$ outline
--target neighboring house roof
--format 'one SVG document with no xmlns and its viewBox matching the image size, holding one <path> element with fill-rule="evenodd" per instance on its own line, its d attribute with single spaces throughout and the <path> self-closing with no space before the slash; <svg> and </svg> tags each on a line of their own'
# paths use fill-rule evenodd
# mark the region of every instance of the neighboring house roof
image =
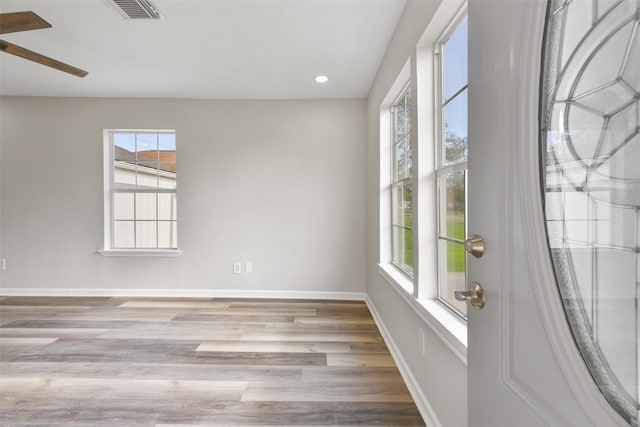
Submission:
<svg viewBox="0 0 640 427">
<path fill-rule="evenodd" d="M 169 172 L 176 172 L 176 150 L 146 150 L 137 152 L 137 159 L 135 152 L 131 152 L 119 146 L 114 147 L 115 160 L 133 164 L 140 163 L 156 162 L 159 157 L 159 169 Z"/>
</svg>

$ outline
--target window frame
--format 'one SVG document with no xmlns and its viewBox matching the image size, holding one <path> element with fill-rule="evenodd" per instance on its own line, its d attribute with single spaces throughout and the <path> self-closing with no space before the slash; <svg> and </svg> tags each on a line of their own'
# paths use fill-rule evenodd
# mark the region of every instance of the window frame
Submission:
<svg viewBox="0 0 640 427">
<path fill-rule="evenodd" d="M 434 110 L 436 65 L 434 45 L 459 18 L 467 13 L 467 0 L 450 0 L 439 5 L 432 19 L 416 44 L 415 52 L 405 59 L 404 65 L 398 64 L 399 70 L 395 79 L 389 82 L 379 107 L 379 182 L 380 186 L 379 209 L 379 253 L 378 274 L 407 304 L 432 332 L 440 337 L 462 363 L 467 364 L 467 321 L 436 299 L 438 276 L 436 215 L 437 183 L 435 175 L 436 155 L 435 151 L 436 119 Z M 412 126 L 413 198 L 414 278 L 409 278 L 391 263 L 391 156 L 391 106 L 408 80 L 412 83 Z"/>
<path fill-rule="evenodd" d="M 447 263 L 447 255 L 443 256 L 448 242 L 464 245 L 464 240 L 448 237 L 442 228 L 446 226 L 446 189 L 443 183 L 447 175 L 456 173 L 464 172 L 464 194 L 465 198 L 464 219 L 464 231 L 466 239 L 468 225 L 468 147 L 463 159 L 447 163 L 445 159 L 446 153 L 445 142 L 446 138 L 445 111 L 446 106 L 466 92 L 468 97 L 469 82 L 467 77 L 466 84 L 456 90 L 449 99 L 445 99 L 445 85 L 444 81 L 445 71 L 444 46 L 468 16 L 465 6 L 450 21 L 440 36 L 435 42 L 433 47 L 434 57 L 434 126 L 435 159 L 434 170 L 436 178 L 436 229 L 437 281 L 435 296 L 436 301 L 464 320 L 467 321 L 467 315 L 443 296 L 443 289 L 446 285 L 445 281 L 448 268 Z M 467 284 L 467 265 L 468 257 L 465 251 L 464 285 L 466 290 Z M 466 309 L 466 304 L 459 304 Z"/>
<path fill-rule="evenodd" d="M 177 215 L 175 220 L 160 220 L 158 212 L 159 206 L 158 196 L 162 194 L 174 194 L 176 202 L 175 211 L 177 213 L 177 202 L 178 186 L 176 181 L 175 188 L 163 188 L 158 184 L 158 188 L 140 188 L 136 185 L 130 186 L 115 183 L 115 135 L 124 133 L 137 135 L 142 134 L 171 134 L 176 136 L 176 131 L 172 129 L 105 129 L 103 133 L 104 205 L 104 248 L 98 251 L 102 256 L 158 256 L 173 257 L 181 254 L 176 241 L 176 247 L 159 247 L 158 227 L 161 222 L 174 222 L 176 226 L 178 222 Z M 114 225 L 116 221 L 114 198 L 116 194 L 134 194 L 134 200 L 133 204 L 134 214 L 133 220 L 134 224 L 134 247 L 115 247 Z M 138 220 L 136 214 L 136 194 L 156 194 L 156 212 L 155 219 L 146 220 Z M 136 231 L 136 223 L 141 221 L 154 222 L 156 227 L 156 242 L 155 247 L 137 247 Z M 159 145 L 155 151 L 161 152 Z M 160 171 L 158 167 L 158 179 L 160 179 Z M 177 154 L 177 137 L 175 148 Z"/>
<path fill-rule="evenodd" d="M 414 200 L 413 193 L 413 165 L 409 167 L 405 165 L 410 174 L 402 178 L 398 178 L 399 174 L 397 170 L 396 148 L 398 144 L 405 143 L 405 156 L 407 151 L 406 144 L 408 141 L 413 163 L 412 134 L 413 128 L 411 117 L 413 105 L 407 115 L 406 104 L 407 97 L 410 104 L 413 102 L 411 80 L 409 80 L 403 86 L 391 104 L 390 109 L 391 128 L 390 131 L 390 145 L 391 151 L 390 174 L 391 178 L 390 187 L 390 232 L 391 256 L 390 263 L 400 272 L 412 281 L 414 276 L 415 256 L 413 248 L 414 234 L 414 230 L 413 223 L 411 227 L 404 225 L 399 225 L 394 222 L 394 212 L 396 209 L 395 191 L 398 187 L 403 188 L 407 185 L 411 187 L 412 195 L 412 205 Z M 395 261 L 396 257 L 396 231 L 401 230 L 408 231 L 411 235 L 412 252 L 413 260 L 410 271 L 406 269 Z M 409 125 L 401 137 L 397 139 L 397 118 L 396 109 L 400 102 L 405 102 L 405 123 Z"/>
</svg>

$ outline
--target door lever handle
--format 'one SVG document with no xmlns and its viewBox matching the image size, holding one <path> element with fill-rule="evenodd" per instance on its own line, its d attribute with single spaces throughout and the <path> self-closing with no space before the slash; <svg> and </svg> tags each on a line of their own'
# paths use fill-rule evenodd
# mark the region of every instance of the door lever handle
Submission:
<svg viewBox="0 0 640 427">
<path fill-rule="evenodd" d="M 485 298 L 484 291 L 481 285 L 475 281 L 471 283 L 472 288 L 470 289 L 461 291 L 459 290 L 454 293 L 456 299 L 460 301 L 466 301 L 470 302 L 473 307 L 477 309 L 482 309 L 485 304 Z"/>
</svg>

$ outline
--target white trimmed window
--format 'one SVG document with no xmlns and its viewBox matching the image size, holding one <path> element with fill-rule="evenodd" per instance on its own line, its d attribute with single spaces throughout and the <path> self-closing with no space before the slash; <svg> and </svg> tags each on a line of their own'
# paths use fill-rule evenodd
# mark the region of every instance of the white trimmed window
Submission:
<svg viewBox="0 0 640 427">
<path fill-rule="evenodd" d="M 411 87 L 407 84 L 391 107 L 391 130 L 392 134 L 391 155 L 392 162 L 391 189 L 391 220 L 392 264 L 408 276 L 413 277 L 414 254 L 413 249 L 413 189 L 412 178 L 413 172 L 411 141 L 411 106 L 412 102 Z"/>
<path fill-rule="evenodd" d="M 466 318 L 466 303 L 457 301 L 454 297 L 454 291 L 466 289 L 466 253 L 464 249 L 467 217 L 467 178 L 468 126 L 468 82 L 467 78 L 468 50 L 468 18 L 462 15 L 435 45 L 436 59 L 436 164 L 437 186 L 438 284 L 437 298 L 460 315 Z"/>
<path fill-rule="evenodd" d="M 144 253 L 177 251 L 177 202 L 176 133 L 172 130 L 105 130 L 105 252 Z"/>
</svg>

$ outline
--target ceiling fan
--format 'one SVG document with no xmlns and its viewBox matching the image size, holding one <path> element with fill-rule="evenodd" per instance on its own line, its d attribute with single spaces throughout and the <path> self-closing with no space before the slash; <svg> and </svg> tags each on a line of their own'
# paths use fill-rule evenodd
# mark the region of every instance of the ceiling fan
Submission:
<svg viewBox="0 0 640 427">
<path fill-rule="evenodd" d="M 24 11 L 26 12 L 4 13 L 0 13 L 0 34 L 32 30 L 52 27 L 53 26 L 32 11 Z M 72 74 L 79 77 L 85 77 L 88 72 L 32 51 L 0 39 L 0 50 L 23 58 L 32 61 Z"/>
</svg>

